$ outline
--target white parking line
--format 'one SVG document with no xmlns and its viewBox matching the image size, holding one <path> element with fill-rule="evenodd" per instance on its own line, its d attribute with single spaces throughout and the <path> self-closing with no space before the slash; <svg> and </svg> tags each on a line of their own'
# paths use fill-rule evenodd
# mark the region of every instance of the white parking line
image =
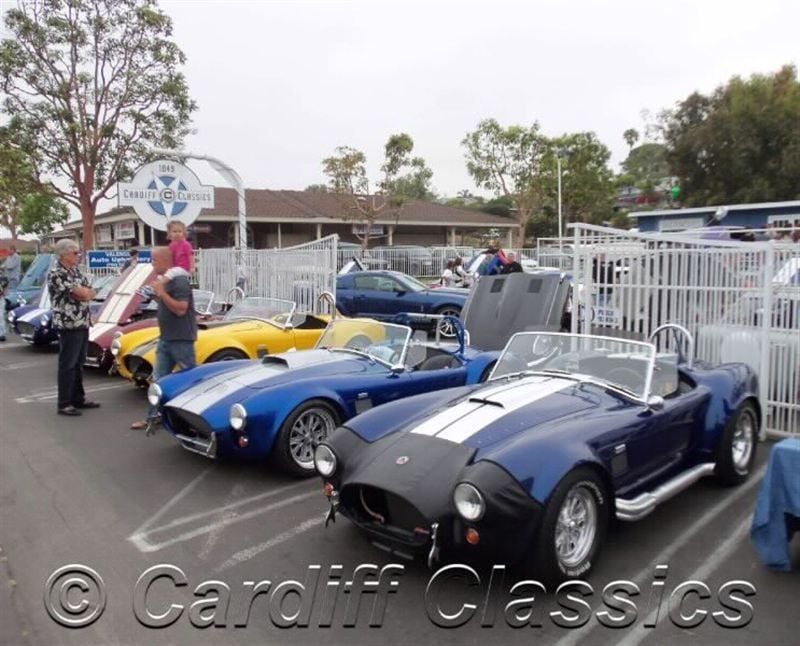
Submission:
<svg viewBox="0 0 800 646">
<path fill-rule="evenodd" d="M 180 491 L 168 501 L 153 515 L 148 519 L 138 528 L 133 532 L 132 536 L 145 533 L 148 528 L 166 514 L 166 512 L 170 509 L 193 490 L 215 467 L 211 466 L 206 469 L 197 476 Z"/>
<path fill-rule="evenodd" d="M 288 498 L 240 515 L 227 516 L 217 521 L 182 534 L 160 543 L 152 543 L 145 537 L 160 530 L 160 528 L 155 528 L 143 534 L 132 535 L 128 539 L 143 553 L 159 551 L 165 548 L 209 533 L 236 523 L 241 522 L 302 501 L 320 494 L 315 490 L 310 492 Z"/>
<path fill-rule="evenodd" d="M 291 529 L 284 532 L 258 545 L 239 551 L 233 555 L 214 571 L 218 573 L 253 558 L 259 554 L 322 524 L 327 516 L 327 512 L 320 516 L 309 519 Z"/>
<path fill-rule="evenodd" d="M 660 552 L 652 561 L 633 576 L 626 578 L 640 585 L 651 579 L 656 565 L 668 564 L 669 560 L 687 543 L 718 515 L 760 483 L 766 470 L 766 463 L 757 471 L 753 473 L 748 481 L 737 489 L 732 495 L 723 499 L 702 516 Z M 587 637 L 590 632 L 600 624 L 588 623 L 581 628 L 575 629 L 557 642 L 555 646 L 573 646 Z M 711 546 L 713 550 L 717 550 L 717 546 Z"/>
<path fill-rule="evenodd" d="M 714 572 L 724 561 L 730 557 L 735 546 L 747 535 L 752 519 L 752 512 L 750 511 L 742 517 L 738 525 L 731 535 L 721 544 L 715 547 L 713 555 L 700 567 L 684 580 L 690 581 L 704 581 L 708 575 Z M 653 610 L 643 623 L 639 623 L 622 641 L 618 642 L 617 646 L 637 646 L 647 637 L 653 634 L 653 628 L 644 628 L 645 624 L 650 626 L 658 611 Z M 666 613 L 662 613 L 662 619 Z"/>
<path fill-rule="evenodd" d="M 233 509 L 303 487 L 307 487 L 311 484 L 307 481 L 303 481 L 294 484 L 281 487 L 248 497 L 233 503 L 213 508 L 205 511 L 192 514 L 175 519 L 164 525 L 150 529 L 146 533 L 152 533 L 161 532 L 176 527 L 190 523 L 197 520 L 212 517 Z M 143 533 L 143 530 L 138 530 L 132 534 Z M 162 515 L 160 511 L 157 516 Z"/>
<path fill-rule="evenodd" d="M 8 371 L 17 370 L 39 366 L 52 363 L 48 361 L 39 361 L 29 361 L 25 362 L 15 363 L 4 365 L 0 365 L 0 370 L 4 371 Z"/>
<path fill-rule="evenodd" d="M 223 532 L 223 528 L 221 527 L 216 530 L 210 532 L 204 544 L 198 553 L 198 557 L 203 560 L 206 560 L 217 543 Z M 226 498 L 226 502 L 230 505 L 233 500 L 241 499 L 245 487 L 240 483 L 235 483 L 229 494 Z M 232 518 L 237 514 L 233 509 L 222 510 L 219 515 L 221 519 Z"/>
<path fill-rule="evenodd" d="M 35 403 L 51 401 L 57 399 L 58 393 L 56 388 L 53 388 L 43 391 L 24 397 L 15 398 L 15 403 Z M 121 384 L 114 384 L 86 387 L 84 392 L 87 394 L 110 390 L 125 388 L 130 388 L 130 384 L 125 383 Z"/>
</svg>

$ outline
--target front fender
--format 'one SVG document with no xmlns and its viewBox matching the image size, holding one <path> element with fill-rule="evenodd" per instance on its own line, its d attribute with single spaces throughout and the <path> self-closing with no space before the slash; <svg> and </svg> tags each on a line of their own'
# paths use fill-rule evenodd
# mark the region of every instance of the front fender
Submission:
<svg viewBox="0 0 800 646">
<path fill-rule="evenodd" d="M 605 467 L 599 459 L 585 443 L 559 441 L 558 437 L 541 439 L 535 438 L 521 437 L 505 445 L 502 449 L 493 451 L 486 459 L 495 463 L 510 473 L 529 493 L 536 502 L 546 505 L 559 482 L 572 470 L 587 464 L 600 471 L 607 482 L 611 482 Z"/>
<path fill-rule="evenodd" d="M 748 399 L 755 400 L 759 418 L 759 428 L 762 423 L 762 411 L 759 399 L 759 386 L 757 374 L 747 365 L 742 363 L 720 364 L 697 377 L 700 382 L 707 386 L 712 394 L 705 418 L 702 439 L 700 445 L 700 451 L 708 455 L 714 455 L 727 424 L 741 404 Z"/>
<path fill-rule="evenodd" d="M 282 425 L 296 408 L 306 402 L 315 399 L 322 399 L 332 405 L 337 411 L 342 422 L 346 421 L 351 415 L 345 402 L 337 392 L 329 388 L 317 388 L 312 390 L 296 389 L 265 389 L 243 401 L 242 404 L 248 413 L 248 419 L 252 418 L 252 424 L 248 422 L 251 437 L 265 454 L 271 452 Z M 258 429 L 257 433 L 253 434 L 253 429 Z"/>
</svg>

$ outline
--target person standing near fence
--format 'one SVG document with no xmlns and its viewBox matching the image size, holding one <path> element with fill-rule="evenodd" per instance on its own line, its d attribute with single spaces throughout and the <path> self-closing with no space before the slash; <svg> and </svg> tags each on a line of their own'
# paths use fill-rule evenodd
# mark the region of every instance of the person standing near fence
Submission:
<svg viewBox="0 0 800 646">
<path fill-rule="evenodd" d="M 168 247 L 158 247 L 152 250 L 152 265 L 159 277 L 149 285 L 158 301 L 158 312 L 157 316 L 160 335 L 156 351 L 156 360 L 153 373 L 154 381 L 171 373 L 176 366 L 182 370 L 193 368 L 196 364 L 196 358 L 194 344 L 197 337 L 197 329 L 191 285 L 186 274 L 181 272 L 168 280 L 161 279 L 172 267 L 172 255 Z M 131 429 L 146 429 L 158 421 L 154 407 L 150 407 L 147 419 L 135 422 L 131 425 Z"/>
<path fill-rule="evenodd" d="M 9 250 L 9 254 L 6 259 L 4 265 L 6 277 L 8 281 L 7 289 L 10 293 L 15 290 L 19 282 L 21 273 L 21 259 L 14 245 L 10 245 Z"/>
<path fill-rule="evenodd" d="M 86 400 L 82 379 L 82 372 L 88 346 L 88 336 L 90 324 L 90 303 L 96 294 L 88 278 L 78 268 L 80 253 L 77 243 L 68 239 L 62 239 L 55 244 L 56 264 L 48 275 L 48 289 L 52 304 L 52 325 L 58 331 L 59 343 L 57 414 L 69 416 L 81 416 L 81 409 L 99 408 L 100 404 Z"/>
</svg>

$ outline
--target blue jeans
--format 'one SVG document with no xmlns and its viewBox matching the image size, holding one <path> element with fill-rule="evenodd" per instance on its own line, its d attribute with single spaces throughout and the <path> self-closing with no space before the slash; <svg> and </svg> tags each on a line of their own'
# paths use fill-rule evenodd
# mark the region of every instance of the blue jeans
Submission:
<svg viewBox="0 0 800 646">
<path fill-rule="evenodd" d="M 156 351 L 156 359 L 153 374 L 153 381 L 156 381 L 162 377 L 171 374 L 176 365 L 181 370 L 186 370 L 196 366 L 196 358 L 195 354 L 194 341 L 180 341 L 159 339 Z M 157 411 L 157 407 L 151 406 L 148 413 L 148 418 L 154 417 Z"/>
</svg>

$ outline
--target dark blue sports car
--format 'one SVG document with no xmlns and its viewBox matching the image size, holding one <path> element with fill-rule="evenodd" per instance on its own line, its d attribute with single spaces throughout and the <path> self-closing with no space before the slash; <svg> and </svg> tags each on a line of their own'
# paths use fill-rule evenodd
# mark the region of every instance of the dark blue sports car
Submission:
<svg viewBox="0 0 800 646">
<path fill-rule="evenodd" d="M 427 555 L 429 566 L 438 560 L 490 560 L 495 563 L 521 562 L 543 582 L 581 576 L 592 567 L 612 517 L 633 522 L 702 477 L 713 474 L 725 484 L 741 484 L 751 473 L 762 416 L 756 375 L 746 364 L 691 365 L 693 342 L 687 330 L 668 324 L 656 332 L 669 332 L 673 352 L 658 353 L 654 344 L 607 337 L 550 333 L 519 333 L 511 338 L 487 383 L 423 394 L 375 408 L 349 421 L 315 449 L 315 467 L 323 479 L 330 504 L 329 520 L 340 512 L 365 532 L 376 545 L 402 556 Z"/>
<path fill-rule="evenodd" d="M 398 314 L 407 313 L 435 314 L 445 316 L 457 316 L 461 313 L 468 296 L 467 290 L 456 288 L 431 288 L 414 278 L 400 272 L 379 270 L 380 271 L 359 271 L 339 275 L 337 279 L 336 292 L 337 308 L 346 316 L 363 316 L 381 320 L 390 320 Z M 443 336 L 452 337 L 454 332 L 448 325 L 442 329 Z"/>
<path fill-rule="evenodd" d="M 52 326 L 52 313 L 50 297 L 47 289 L 42 289 L 38 295 L 36 302 L 18 306 L 8 314 L 8 321 L 16 333 L 21 336 L 23 340 L 32 345 L 45 346 L 58 342 L 58 333 Z M 95 316 L 110 292 L 118 277 L 113 275 L 99 277 L 94 280 L 92 286 L 98 291 L 90 306 L 92 316 Z"/>
<path fill-rule="evenodd" d="M 15 289 L 6 293 L 6 311 L 9 312 L 19 306 L 39 301 L 47 281 L 47 275 L 51 266 L 55 261 L 55 254 L 47 253 L 36 255 Z"/>
<path fill-rule="evenodd" d="M 453 317 L 450 322 L 456 338 L 443 342 L 422 331 L 413 332 L 409 326 L 364 319 L 333 319 L 314 349 L 268 355 L 261 360 L 212 363 L 160 379 L 147 393 L 152 405 L 159 405 L 164 425 L 186 449 L 211 457 L 222 455 L 259 458 L 271 456 L 280 468 L 297 475 L 314 475 L 313 451 L 339 424 L 370 408 L 413 395 L 485 381 L 503 346 L 495 346 L 496 338 L 508 338 L 515 329 L 558 329 L 568 290 L 568 282 L 559 275 L 540 277 L 520 274 L 479 282 L 465 311 L 465 324 Z"/>
</svg>

